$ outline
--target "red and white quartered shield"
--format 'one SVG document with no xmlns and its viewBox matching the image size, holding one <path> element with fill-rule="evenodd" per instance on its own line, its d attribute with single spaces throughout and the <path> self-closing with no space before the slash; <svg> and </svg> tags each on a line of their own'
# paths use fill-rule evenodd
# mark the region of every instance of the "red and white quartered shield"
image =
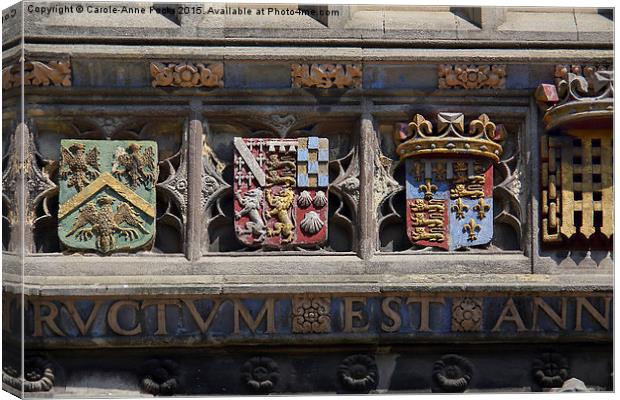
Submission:
<svg viewBox="0 0 620 400">
<path fill-rule="evenodd" d="M 285 248 L 294 245 L 310 246 L 324 242 L 327 237 L 328 195 L 327 191 L 329 182 L 329 147 L 328 138 L 307 137 L 295 139 L 246 138 L 234 138 L 235 153 L 234 162 L 234 195 L 235 229 L 237 239 L 247 246 L 258 247 Z"/>
</svg>

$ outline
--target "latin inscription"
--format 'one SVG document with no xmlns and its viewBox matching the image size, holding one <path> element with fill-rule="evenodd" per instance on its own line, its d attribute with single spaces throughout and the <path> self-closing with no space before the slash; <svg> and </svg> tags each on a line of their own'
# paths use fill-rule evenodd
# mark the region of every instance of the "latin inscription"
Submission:
<svg viewBox="0 0 620 400">
<path fill-rule="evenodd" d="M 25 306 L 25 327 L 27 338 L 72 338 L 85 337 L 107 339 L 135 337 L 168 337 L 183 338 L 200 337 L 208 342 L 229 338 L 239 338 L 311 335 L 316 336 L 379 335 L 386 338 L 402 335 L 410 336 L 435 337 L 475 334 L 491 337 L 508 337 L 558 335 L 600 335 L 611 337 L 612 298 L 610 294 L 576 297 L 567 297 L 555 295 L 535 296 L 494 296 L 480 297 L 413 295 L 397 295 L 377 297 L 359 295 L 336 297 L 308 294 L 294 297 L 277 296 L 158 298 L 27 298 Z M 3 329 L 10 334 L 16 333 L 19 325 L 19 297 L 4 292 L 4 318 Z"/>
</svg>

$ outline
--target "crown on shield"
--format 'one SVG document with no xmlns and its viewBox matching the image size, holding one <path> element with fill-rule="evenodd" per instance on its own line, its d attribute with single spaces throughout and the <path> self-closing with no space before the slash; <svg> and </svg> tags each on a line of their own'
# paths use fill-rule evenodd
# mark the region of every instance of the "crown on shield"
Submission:
<svg viewBox="0 0 620 400">
<path fill-rule="evenodd" d="M 505 130 L 503 126 L 494 124 L 487 115 L 483 114 L 469 123 L 468 130 L 464 129 L 464 115 L 460 113 L 439 113 L 437 119 L 437 131 L 434 130 L 432 123 L 419 114 L 415 114 L 412 121 L 407 124 L 402 123 L 396 124 L 395 135 L 396 142 L 400 143 L 397 147 L 396 152 L 401 159 L 412 157 L 447 156 L 454 156 L 459 155 L 483 157 L 499 162 L 503 149 L 499 142 L 505 138 Z"/>
</svg>

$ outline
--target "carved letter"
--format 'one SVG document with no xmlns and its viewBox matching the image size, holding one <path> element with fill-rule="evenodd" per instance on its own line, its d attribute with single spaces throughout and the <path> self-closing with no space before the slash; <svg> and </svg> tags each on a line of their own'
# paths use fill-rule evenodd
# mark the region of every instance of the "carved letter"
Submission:
<svg viewBox="0 0 620 400">
<path fill-rule="evenodd" d="M 561 302 L 561 316 L 558 315 L 553 308 L 546 303 L 541 297 L 534 297 L 533 303 L 532 330 L 539 330 L 538 321 L 539 309 L 543 311 L 556 325 L 562 329 L 566 329 L 567 305 L 567 299 L 562 297 Z"/>
<path fill-rule="evenodd" d="M 369 327 L 368 321 L 365 326 L 353 327 L 353 319 L 356 318 L 363 322 L 364 317 L 363 314 L 363 308 L 359 310 L 353 310 L 353 303 L 361 303 L 364 307 L 366 304 L 366 297 L 344 297 L 344 332 L 350 333 L 359 332 L 367 332 Z"/>
<path fill-rule="evenodd" d="M 502 310 L 501 314 L 492 330 L 494 332 L 499 331 L 502 323 L 507 321 L 510 322 L 514 322 L 517 328 L 517 332 L 522 332 L 527 330 L 512 298 L 509 298 L 506 303 L 503 310 Z"/>
<path fill-rule="evenodd" d="M 576 324 L 575 331 L 583 331 L 582 324 L 582 308 L 585 308 L 588 312 L 605 330 L 609 330 L 609 312 L 611 297 L 605 297 L 604 315 L 601 315 L 595 307 L 584 297 L 578 297 L 576 300 Z"/>
<path fill-rule="evenodd" d="M 400 298 L 396 297 L 386 297 L 382 303 L 382 311 L 384 315 L 394 322 L 390 325 L 388 325 L 383 322 L 382 321 L 381 328 L 384 332 L 397 332 L 401 327 L 402 320 L 399 312 L 390 307 L 390 303 L 396 303 L 398 306 L 398 311 L 402 302 Z"/>
<path fill-rule="evenodd" d="M 415 298 L 407 298 L 406 303 L 407 305 L 413 303 L 420 303 L 420 321 L 419 332 L 431 332 L 430 325 L 430 303 L 446 304 L 443 298 L 423 297 L 417 297 Z"/>
<path fill-rule="evenodd" d="M 139 303 L 135 301 L 124 300 L 122 301 L 118 301 L 112 304 L 108 310 L 107 319 L 108 324 L 112 331 L 120 335 L 125 336 L 131 336 L 140 334 L 142 331 L 142 327 L 138 322 L 133 329 L 127 330 L 121 328 L 118 322 L 118 313 L 120 308 L 125 307 L 130 307 L 136 310 L 140 309 Z M 134 319 L 135 321 L 135 314 Z"/>
<path fill-rule="evenodd" d="M 221 299 L 213 299 L 213 305 L 205 320 L 203 320 L 195 305 L 193 300 L 182 299 L 181 301 L 185 304 L 197 325 L 202 333 L 205 333 L 209 328 L 214 318 L 217 314 L 222 301 Z"/>
<path fill-rule="evenodd" d="M 240 316 L 253 334 L 256 334 L 256 330 L 261 323 L 263 319 L 267 320 L 266 325 L 267 327 L 265 333 L 275 333 L 275 317 L 274 306 L 275 300 L 272 298 L 266 298 L 263 306 L 257 315 L 255 319 L 253 319 L 251 314 L 247 308 L 242 303 L 241 299 L 233 299 L 234 309 L 234 334 L 240 334 Z"/>
<path fill-rule="evenodd" d="M 46 323 L 51 331 L 53 331 L 56 335 L 61 336 L 66 336 L 59 328 L 56 324 L 54 320 L 58 314 L 58 309 L 56 305 L 50 301 L 38 300 L 30 301 L 33 306 L 34 314 L 34 336 L 36 337 L 43 336 L 43 323 Z M 46 315 L 42 315 L 41 310 L 43 306 L 49 308 L 49 313 Z"/>
<path fill-rule="evenodd" d="M 166 322 L 166 305 L 173 305 L 180 306 L 180 302 L 177 300 L 162 299 L 164 300 L 145 300 L 142 305 L 142 309 L 153 305 L 157 305 L 157 329 L 154 334 L 157 335 L 167 335 Z"/>
<path fill-rule="evenodd" d="M 79 330 L 82 335 L 86 335 L 90 329 L 103 302 L 103 300 L 98 300 L 94 301 L 94 304 L 88 317 L 86 322 L 83 321 L 79 313 L 76 308 L 73 300 L 66 300 L 62 302 L 64 306 L 68 312 L 71 316 L 76 326 Z"/>
</svg>

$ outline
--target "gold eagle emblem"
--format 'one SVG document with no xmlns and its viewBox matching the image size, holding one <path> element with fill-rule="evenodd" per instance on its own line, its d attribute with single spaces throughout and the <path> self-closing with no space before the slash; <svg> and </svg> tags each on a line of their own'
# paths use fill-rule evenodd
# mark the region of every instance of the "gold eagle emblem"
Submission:
<svg viewBox="0 0 620 400">
<path fill-rule="evenodd" d="M 61 178 L 65 179 L 69 188 L 73 187 L 79 192 L 83 190 L 87 185 L 99 175 L 99 152 L 95 146 L 87 153 L 85 151 L 85 145 L 82 143 L 74 143 L 67 149 L 61 146 L 61 160 L 59 173 Z"/>
<path fill-rule="evenodd" d="M 144 227 L 143 223 L 136 212 L 126 203 L 121 203 L 115 210 L 113 205 L 117 199 L 105 194 L 88 203 L 80 209 L 78 214 L 70 230 L 66 235 L 67 238 L 73 235 L 79 240 L 84 241 L 90 240 L 94 236 L 96 239 L 95 243 L 97 250 L 103 253 L 108 253 L 114 249 L 116 245 L 115 235 L 119 235 L 129 241 L 138 238 L 139 234 L 138 231 L 147 234 L 148 232 Z M 129 227 L 123 227 L 122 224 L 129 225 Z"/>
<path fill-rule="evenodd" d="M 131 143 L 127 148 L 117 147 L 114 157 L 114 162 L 112 168 L 112 174 L 120 180 L 123 176 L 131 188 L 135 189 L 142 184 L 146 189 L 150 189 L 155 182 L 157 175 L 157 167 L 153 147 L 147 145 L 142 151 L 142 146 L 137 143 Z"/>
</svg>

